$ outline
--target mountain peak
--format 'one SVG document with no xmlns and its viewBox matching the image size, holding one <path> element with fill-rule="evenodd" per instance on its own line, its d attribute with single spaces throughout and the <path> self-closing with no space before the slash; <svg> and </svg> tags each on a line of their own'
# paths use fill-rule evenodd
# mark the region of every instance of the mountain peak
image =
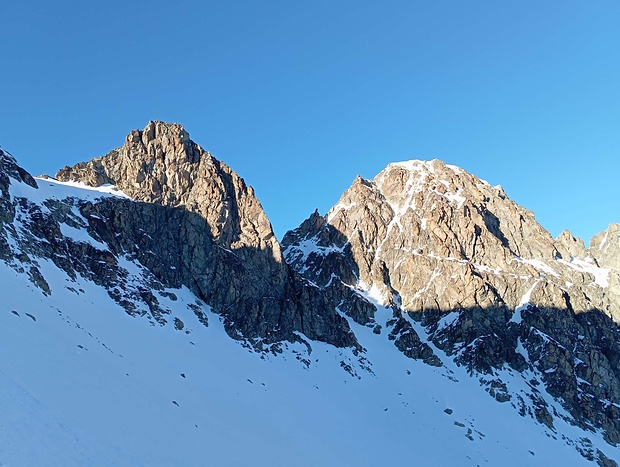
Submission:
<svg viewBox="0 0 620 467">
<path fill-rule="evenodd" d="M 153 264 L 163 277 L 184 275 L 183 283 L 224 316 L 232 336 L 238 332 L 247 337 L 297 339 L 295 332 L 303 332 L 306 336 L 342 345 L 355 345 L 355 340 L 346 323 L 316 290 L 304 283 L 284 261 L 270 222 L 253 191 L 239 175 L 191 140 L 187 131 L 180 124 L 150 121 L 144 129 L 130 132 L 124 145 L 101 157 L 63 169 L 55 176 L 62 181 L 77 181 L 93 186 L 109 183 L 115 185 L 131 198 L 141 202 L 131 208 L 138 214 L 124 219 L 123 228 L 139 233 L 139 241 L 144 243 L 140 250 L 160 252 L 160 257 Z M 291 297 L 300 295 L 304 298 L 292 301 Z M 124 212 L 115 218 L 124 218 Z M 320 312 L 309 315 L 317 308 Z M 182 221 L 174 220 L 179 215 Z"/>
<path fill-rule="evenodd" d="M 187 132 L 182 124 L 171 122 L 167 122 L 156 120 L 150 120 L 142 132 L 147 138 L 149 140 L 171 136 L 177 138 L 182 142 L 190 141 L 189 133 Z"/>
<path fill-rule="evenodd" d="M 590 247 L 592 254 L 601 266 L 614 269 L 620 271 L 620 224 L 611 223 L 605 231 L 601 232 L 593 237 L 590 242 Z M 620 286 L 619 288 L 619 296 L 620 294 Z"/>
<path fill-rule="evenodd" d="M 591 252 L 567 231 L 554 240 L 529 211 L 509 199 L 501 187 L 495 187 L 460 168 L 435 160 L 391 163 L 371 181 L 357 178 L 321 222 L 311 218 L 283 239 L 285 258 L 305 277 L 324 289 L 353 321 L 380 334 L 384 328 L 390 341 L 407 356 L 435 364 L 433 351 L 440 349 L 473 371 L 499 376 L 505 368 L 538 372 L 550 393 L 561 400 L 576 421 L 603 427 L 612 443 L 620 442 L 620 430 L 616 414 L 600 416 L 605 402 L 592 412 L 582 406 L 581 397 L 597 397 L 598 385 L 590 382 L 582 386 L 581 355 L 595 348 L 602 354 L 616 347 L 617 325 L 620 321 L 620 278 L 618 271 L 620 228 L 613 226 L 593 239 Z M 593 374 L 611 375 L 617 360 L 590 365 Z M 537 403 L 536 420 L 552 427 L 553 415 Z M 599 333 L 592 339 L 596 346 L 584 347 L 584 341 L 589 333 Z M 536 389 L 525 397 L 538 398 Z M 511 397 L 501 394 L 498 400 L 505 401 Z M 607 399 L 620 397 L 620 390 Z M 491 384 L 500 387 L 500 377 Z M 620 376 L 614 372 L 614 385 Z M 571 348 L 575 354 L 562 352 Z"/>
<path fill-rule="evenodd" d="M 123 146 L 113 150 L 105 156 L 78 164 L 74 167 L 65 167 L 56 174 L 56 178 L 61 181 L 80 181 L 90 186 L 98 186 L 108 183 L 115 184 L 133 198 L 142 201 L 172 204 L 178 202 L 175 195 L 188 189 L 189 174 L 195 171 L 197 163 L 203 158 L 210 159 L 210 155 L 190 139 L 189 134 L 181 124 L 156 121 L 150 121 L 143 130 L 132 130 L 128 135 Z"/>
<path fill-rule="evenodd" d="M 28 172 L 18 165 L 14 157 L 9 153 L 0 148 L 0 188 L 2 191 L 6 191 L 10 182 L 7 178 L 11 178 L 15 180 L 26 184 L 34 188 L 37 188 L 37 183 Z"/>
<path fill-rule="evenodd" d="M 129 133 L 123 146 L 113 150 L 104 156 L 80 163 L 72 167 L 65 167 L 55 175 L 59 181 L 78 181 L 90 186 L 109 184 L 115 185 L 134 200 L 187 209 L 200 215 L 209 222 L 214 239 L 224 238 L 228 246 L 236 242 L 253 247 L 268 247 L 278 253 L 279 249 L 270 224 L 252 188 L 247 186 L 241 177 L 190 139 L 189 134 L 181 124 L 156 121 L 150 121 L 143 130 L 134 130 Z M 247 222 L 241 222 L 239 218 L 245 218 Z M 237 232 L 240 225 L 243 232 Z"/>
<path fill-rule="evenodd" d="M 125 145 L 133 145 L 140 144 L 146 148 L 153 145 L 158 145 L 168 150 L 171 148 L 182 148 L 186 149 L 185 153 L 191 153 L 191 146 L 196 144 L 191 141 L 189 134 L 181 124 L 158 121 L 150 121 L 142 131 L 137 129 L 130 132 L 126 139 Z M 156 152 L 152 151 L 146 154 L 156 157 L 162 156 L 166 152 L 160 151 Z"/>
<path fill-rule="evenodd" d="M 448 164 L 438 159 L 426 160 L 420 160 L 414 159 L 411 160 L 389 163 L 386 168 L 387 169 L 397 167 L 414 172 L 423 172 L 432 173 L 450 170 L 455 173 L 463 173 L 462 169 L 456 166 Z"/>
<path fill-rule="evenodd" d="M 450 310 L 465 307 L 507 307 L 515 310 L 526 295 L 539 303 L 560 307 L 568 295 L 572 310 L 585 311 L 597 306 L 616 320 L 620 320 L 620 310 L 611 297 L 618 288 L 608 268 L 617 268 L 616 228 L 612 227 L 593 239 L 592 251 L 566 231 L 555 240 L 535 219 L 534 214 L 509 199 L 501 187 L 495 187 L 464 170 L 438 161 L 413 161 L 391 163 L 372 180 L 356 179 L 326 216 L 324 223 L 316 222 L 307 223 L 284 239 L 285 257 L 309 279 L 321 285 L 330 275 L 316 265 L 329 264 L 332 269 L 349 269 L 347 285 L 377 290 L 383 304 L 397 300 L 405 311 L 421 311 L 432 309 Z M 326 253 L 333 256 L 342 255 L 342 260 L 318 261 L 316 255 Z M 313 257 L 307 246 L 312 244 L 320 248 Z M 304 251 L 296 245 L 296 239 L 303 239 Z M 581 291 L 582 284 L 588 288 L 585 294 Z"/>
</svg>

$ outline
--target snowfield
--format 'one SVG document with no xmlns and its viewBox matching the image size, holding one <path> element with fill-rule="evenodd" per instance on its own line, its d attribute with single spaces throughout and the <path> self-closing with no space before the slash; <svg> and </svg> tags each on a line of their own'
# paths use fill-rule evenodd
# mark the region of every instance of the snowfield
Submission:
<svg viewBox="0 0 620 467">
<path fill-rule="evenodd" d="M 366 349 L 372 372 L 362 368 L 350 351 L 312 342 L 312 353 L 298 346 L 291 346 L 278 356 L 256 354 L 227 336 L 217 316 L 208 311 L 209 327 L 202 326 L 187 305 L 198 301 L 187 289 L 170 290 L 178 299 L 168 304 L 185 326 L 180 332 L 173 324 L 173 315 L 165 327 L 126 314 L 102 289 L 86 281 L 74 282 L 48 264 L 44 272 L 53 293 L 46 297 L 21 274 L 1 265 L 0 282 L 13 293 L 4 297 L 0 312 L 0 396 L 4 413 L 0 421 L 0 462 L 5 466 L 82 466 L 257 465 L 284 466 L 349 465 L 372 466 L 406 462 L 423 465 L 580 465 L 591 464 L 563 439 L 583 438 L 582 430 L 562 424 L 555 434 L 529 417 L 520 417 L 509 403 L 499 404 L 481 389 L 477 380 L 446 360 L 448 368 L 435 368 L 405 357 L 383 337 L 350 322 Z M 598 435 L 588 436 L 610 456 L 614 454 Z M 353 376 L 341 366 L 351 364 Z"/>
</svg>

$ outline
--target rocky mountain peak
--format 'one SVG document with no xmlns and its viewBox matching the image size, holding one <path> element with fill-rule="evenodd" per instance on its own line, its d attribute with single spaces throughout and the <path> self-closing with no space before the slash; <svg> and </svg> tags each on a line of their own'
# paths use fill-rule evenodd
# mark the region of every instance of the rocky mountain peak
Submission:
<svg viewBox="0 0 620 467">
<path fill-rule="evenodd" d="M 277 260 L 281 262 L 281 253 L 270 223 L 254 193 L 237 174 L 191 140 L 187 131 L 180 124 L 152 121 L 142 130 L 132 130 L 126 138 L 125 144 L 104 156 L 60 170 L 55 177 L 62 181 L 79 181 L 91 186 L 113 184 L 134 200 L 181 208 L 197 213 L 208 222 L 213 238 L 232 248 L 246 247 L 270 250 Z"/>
<path fill-rule="evenodd" d="M 499 298 L 485 292 L 485 298 L 463 293 L 471 284 L 482 280 L 477 271 L 510 270 L 516 275 L 521 270 L 528 270 L 528 275 L 537 276 L 538 271 L 532 262 L 554 261 L 561 256 L 550 234 L 537 223 L 533 214 L 510 200 L 501 187 L 495 187 L 457 167 L 436 161 L 409 161 L 390 164 L 372 180 L 357 178 L 327 215 L 325 229 L 333 229 L 331 234 L 316 234 L 323 238 L 342 237 L 340 242 L 350 244 L 354 262 L 360 267 L 355 276 L 369 287 L 376 284 L 389 301 L 393 294 L 386 287 L 383 270 L 375 270 L 382 261 L 390 270 L 403 269 L 391 281 L 391 287 L 405 280 L 409 284 L 404 288 L 398 287 L 400 298 L 408 309 L 422 309 L 439 306 L 443 309 L 480 304 L 489 305 Z M 435 286 L 423 294 L 419 292 L 431 278 L 446 268 L 453 270 L 450 284 L 443 283 L 436 292 L 441 295 L 424 298 Z M 411 280 L 410 271 L 423 271 L 419 283 Z M 287 248 L 289 260 L 295 262 L 296 248 Z M 512 299 L 516 305 L 522 294 L 519 290 Z"/>
<path fill-rule="evenodd" d="M 437 160 L 391 163 L 372 180 L 357 179 L 321 221 L 314 215 L 283 239 L 285 258 L 303 275 L 322 289 L 352 319 L 380 334 L 385 330 L 389 340 L 407 356 L 435 365 L 437 348 L 473 371 L 491 375 L 489 392 L 500 401 L 511 400 L 511 395 L 496 391 L 508 383 L 496 376 L 506 367 L 541 375 L 539 380 L 553 396 L 561 399 L 578 424 L 604 427 L 611 443 L 620 442 L 620 418 L 616 409 L 609 413 L 607 400 L 620 404 L 620 374 L 617 370 L 620 336 L 620 281 L 617 269 L 620 229 L 616 224 L 594 238 L 590 250 L 566 230 L 555 241 L 528 210 L 511 201 L 500 186 L 495 187 L 459 168 Z M 534 389 L 525 396 L 535 402 L 534 415 L 540 423 L 553 426 L 553 417 Z M 387 319 L 377 310 L 391 309 Z M 600 378 L 609 378 L 601 393 Z M 598 401 L 587 408 L 581 401 Z"/>
<path fill-rule="evenodd" d="M 591 239 L 590 246 L 590 250 L 600 266 L 614 269 L 620 271 L 620 224 L 612 223 L 606 230 L 596 235 Z"/>
<path fill-rule="evenodd" d="M 134 152 L 140 153 L 144 153 L 155 161 L 159 161 L 165 165 L 170 165 L 175 163 L 192 162 L 196 162 L 197 157 L 199 152 L 195 150 L 198 146 L 191 141 L 189 134 L 182 125 L 175 123 L 170 123 L 159 121 L 150 121 L 142 131 L 138 130 L 131 131 L 127 137 L 125 145 L 134 148 Z"/>
<path fill-rule="evenodd" d="M 37 184 L 33 177 L 28 172 L 18 165 L 14 157 L 9 153 L 0 148 L 0 189 L 3 193 L 7 192 L 10 181 L 9 179 L 11 178 L 19 182 L 24 183 L 34 188 L 37 188 Z"/>
<path fill-rule="evenodd" d="M 568 230 L 564 230 L 556 239 L 555 244 L 562 257 L 568 259 L 572 258 L 585 259 L 590 256 L 590 255 L 582 239 L 578 237 L 574 237 Z"/>
<path fill-rule="evenodd" d="M 55 180 L 45 180 L 45 193 L 32 202 L 26 197 L 7 192 L 0 209 L 0 256 L 20 272 L 28 262 L 30 281 L 46 294 L 54 294 L 41 269 L 41 259 L 52 262 L 70 277 L 83 276 L 105 288 L 113 299 L 131 315 L 149 315 L 154 322 L 166 323 L 167 312 L 152 291 L 185 286 L 222 318 L 226 329 L 232 337 L 248 340 L 257 347 L 308 338 L 343 346 L 359 347 L 346 321 L 316 287 L 310 285 L 283 261 L 280 247 L 269 221 L 253 191 L 238 174 L 194 143 L 181 125 L 161 122 L 150 122 L 144 129 L 131 131 L 122 146 L 103 156 L 59 170 Z M 11 157 L 2 153 L 0 176 L 35 182 Z M 96 193 L 119 193 L 115 189 L 85 190 L 61 185 L 56 182 L 81 182 L 92 187 L 111 184 L 128 196 L 100 195 Z M 143 273 L 139 279 L 124 281 L 130 274 L 123 264 L 129 263 Z M 58 195 L 71 190 L 73 194 L 62 198 Z M 69 234 L 80 232 L 78 241 Z"/>
<path fill-rule="evenodd" d="M 609 285 L 609 271 L 598 268 L 582 241 L 565 232 L 555 240 L 536 220 L 533 213 L 511 201 L 501 187 L 495 187 L 462 169 L 436 160 L 391 163 L 372 180 L 357 179 L 320 223 L 314 214 L 312 223 L 306 223 L 285 237 L 286 257 L 294 265 L 302 264 L 301 269 L 311 281 L 325 276 L 316 267 L 316 256 L 331 257 L 330 267 L 335 269 L 334 260 L 355 265 L 346 282 L 352 286 L 351 277 L 368 288 L 376 287 L 387 302 L 398 299 L 405 310 L 422 310 L 433 308 L 445 310 L 476 306 L 516 308 L 526 295 L 543 303 L 561 305 L 566 288 L 585 283 L 593 285 L 587 294 L 576 292 L 570 301 L 574 310 L 587 310 L 597 306 L 614 316 L 618 315 L 617 306 L 604 297 Z M 315 244 L 319 249 L 309 253 L 309 244 Z M 611 229 L 607 236 L 612 238 L 616 231 Z M 618 257 L 610 250 L 609 258 Z M 297 245 L 304 243 L 303 253 Z M 605 244 L 602 235 L 598 244 Z"/>
<path fill-rule="evenodd" d="M 477 232 L 476 225 L 482 231 L 488 231 L 492 236 L 487 239 L 494 244 L 492 249 L 505 250 L 508 254 L 506 261 L 512 260 L 511 256 L 533 257 L 539 259 L 551 259 L 556 255 L 551 236 L 537 224 L 532 213 L 508 199 L 505 192 L 501 186 L 493 187 L 487 182 L 455 166 L 449 165 L 437 160 L 431 161 L 413 161 L 401 162 L 388 165 L 374 180 L 383 195 L 395 212 L 396 217 L 406 216 L 409 210 L 416 212 L 422 227 L 427 228 L 429 220 L 431 231 L 435 231 L 437 221 L 448 220 L 452 221 L 452 230 L 460 236 L 464 234 L 469 237 L 465 243 L 451 245 L 449 254 L 454 257 L 474 258 L 481 263 L 496 262 L 497 258 L 488 258 L 480 249 L 476 251 L 472 237 L 467 232 Z M 437 234 L 449 240 L 453 236 L 448 232 Z"/>
</svg>

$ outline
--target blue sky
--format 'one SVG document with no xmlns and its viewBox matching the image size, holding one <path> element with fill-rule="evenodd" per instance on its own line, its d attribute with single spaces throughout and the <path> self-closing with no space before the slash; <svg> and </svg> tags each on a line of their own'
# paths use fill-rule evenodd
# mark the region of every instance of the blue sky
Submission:
<svg viewBox="0 0 620 467">
<path fill-rule="evenodd" d="M 586 240 L 620 218 L 620 3 L 616 1 L 521 1 L 517 2 L 461 1 L 178 1 L 36 2 L 3 2 L 0 9 L 0 143 L 30 172 L 54 174 L 59 167 L 104 154 L 123 143 L 126 133 L 155 119 L 182 123 L 195 141 L 236 170 L 254 188 L 280 238 L 317 208 L 325 214 L 358 174 L 370 179 L 391 161 L 439 158 L 504 187 L 511 198 L 536 213 L 537 220 L 556 237 L 565 227 Z"/>
</svg>

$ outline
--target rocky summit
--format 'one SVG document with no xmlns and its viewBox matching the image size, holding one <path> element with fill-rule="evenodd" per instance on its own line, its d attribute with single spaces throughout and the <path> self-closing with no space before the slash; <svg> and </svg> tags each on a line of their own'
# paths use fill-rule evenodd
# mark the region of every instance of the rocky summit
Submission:
<svg viewBox="0 0 620 467">
<path fill-rule="evenodd" d="M 531 464 L 595 462 L 603 466 L 617 465 L 620 436 L 620 225 L 612 224 L 586 244 L 566 230 L 555 240 L 536 220 L 533 213 L 511 201 L 504 190 L 440 160 L 391 163 L 371 181 L 357 177 L 328 214 L 314 213 L 279 243 L 253 190 L 239 175 L 191 140 L 182 125 L 156 121 L 129 133 L 123 145 L 100 157 L 62 169 L 54 176 L 31 177 L 8 152 L 0 150 L 0 278 L 6 286 L 0 338 L 11 348 L 0 374 L 6 404 L 17 421 L 31 412 L 31 427 L 56 432 L 57 452 L 9 429 L 1 432 L 16 447 L 7 459 L 33 465 L 138 465 L 140 458 L 153 465 L 202 465 L 195 447 L 214 439 L 209 452 L 219 465 L 248 465 L 230 442 L 239 432 L 268 465 L 289 465 L 294 457 L 304 465 L 373 465 L 406 460 L 410 444 L 427 465 Z M 90 406 L 105 408 L 95 419 L 112 421 L 116 403 L 126 413 L 121 430 L 97 429 L 87 414 Z M 145 425 L 130 425 L 153 416 L 152 404 L 167 400 L 176 410 L 192 403 L 184 416 L 158 409 L 153 431 L 139 436 Z M 99 446 L 122 444 L 128 433 L 136 437 L 135 447 L 102 451 Z M 175 455 L 162 451 L 161 433 L 175 441 Z M 94 400 L 67 397 L 69 382 L 78 394 L 97 394 Z M 48 360 L 55 371 L 45 373 L 32 355 Z M 149 324 L 143 329 L 120 320 L 119 314 Z M 288 442 L 277 446 L 266 425 Z M 443 444 L 424 455 L 422 450 L 436 442 L 438 432 Z M 217 325 L 221 324 L 228 343 L 218 340 Z M 161 391 L 178 391 L 168 401 Z"/>
<path fill-rule="evenodd" d="M 129 198 L 108 197 L 95 203 L 69 199 L 50 203 L 49 212 L 36 213 L 36 221 L 29 222 L 28 241 L 23 250 L 34 248 L 36 254 L 49 257 L 70 274 L 75 274 L 75 265 L 105 285 L 112 295 L 131 313 L 141 308 L 143 301 L 152 318 L 160 322 L 166 318 L 149 290 L 160 284 L 177 287 L 183 284 L 225 318 L 228 332 L 233 337 L 243 336 L 257 345 L 299 340 L 299 332 L 310 339 L 327 342 L 337 346 L 357 346 L 356 341 L 346 322 L 314 287 L 308 285 L 284 262 L 270 223 L 254 193 L 236 173 L 192 141 L 181 125 L 151 121 L 143 131 L 134 130 L 127 137 L 124 145 L 102 157 L 61 169 L 54 178 L 63 182 L 79 182 L 92 187 L 113 185 Z M 78 212 L 81 218 L 78 223 L 105 246 L 102 251 L 64 242 L 57 249 L 59 224 L 72 221 L 71 209 Z M 133 286 L 129 289 L 122 279 L 126 274 L 115 259 L 120 255 L 127 255 L 138 260 L 148 273 L 148 279 L 136 290 Z"/>
<path fill-rule="evenodd" d="M 566 416 L 585 429 L 603 429 L 607 440 L 614 445 L 620 442 L 620 317 L 618 253 L 618 224 L 593 238 L 590 250 L 566 230 L 555 240 L 535 220 L 534 214 L 511 201 L 500 186 L 494 187 L 459 168 L 435 160 L 393 163 L 370 181 L 358 177 L 325 217 L 314 212 L 300 227 L 286 234 L 283 243 L 286 260 L 320 289 L 351 319 L 384 335 L 407 355 L 439 366 L 438 354 L 443 352 L 478 376 L 498 402 L 511 402 L 522 414 L 527 412 L 551 428 L 556 417 Z M 513 393 L 500 374 L 505 368 L 528 375 L 526 394 Z M 546 391 L 560 401 L 568 415 L 550 409 L 540 391 Z M 388 306 L 394 311 L 386 322 L 376 319 L 377 305 Z"/>
</svg>

